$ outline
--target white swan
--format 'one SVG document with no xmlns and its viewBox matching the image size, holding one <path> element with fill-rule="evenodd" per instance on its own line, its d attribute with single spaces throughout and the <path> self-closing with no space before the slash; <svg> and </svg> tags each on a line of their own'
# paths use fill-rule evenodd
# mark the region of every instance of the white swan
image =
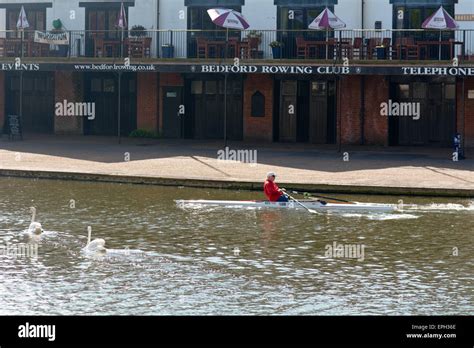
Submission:
<svg viewBox="0 0 474 348">
<path fill-rule="evenodd" d="M 87 244 L 83 249 L 83 251 L 90 253 L 95 253 L 104 254 L 108 251 L 105 247 L 105 240 L 103 239 L 95 239 L 91 241 L 91 235 L 92 231 L 90 225 L 88 228 L 88 239 Z"/>
<path fill-rule="evenodd" d="M 40 237 L 44 230 L 43 231 L 42 225 L 38 222 L 35 221 L 36 214 L 36 210 L 35 207 L 31 207 L 30 210 L 32 214 L 31 222 L 27 232 L 27 234 L 30 238 L 37 239 Z"/>
</svg>

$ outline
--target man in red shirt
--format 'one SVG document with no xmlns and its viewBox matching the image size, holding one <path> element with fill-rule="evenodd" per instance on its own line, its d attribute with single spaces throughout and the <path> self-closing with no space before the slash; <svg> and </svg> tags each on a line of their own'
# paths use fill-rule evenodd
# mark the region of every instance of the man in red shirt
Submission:
<svg viewBox="0 0 474 348">
<path fill-rule="evenodd" d="M 288 197 L 284 194 L 284 190 L 280 189 L 276 183 L 274 182 L 276 177 L 276 174 L 272 172 L 267 173 L 267 178 L 264 184 L 264 192 L 270 202 L 287 202 L 289 201 Z"/>
</svg>

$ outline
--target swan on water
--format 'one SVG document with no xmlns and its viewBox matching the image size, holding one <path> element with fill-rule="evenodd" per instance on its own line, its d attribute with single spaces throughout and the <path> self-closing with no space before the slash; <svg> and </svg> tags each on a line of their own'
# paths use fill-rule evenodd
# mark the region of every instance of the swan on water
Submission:
<svg viewBox="0 0 474 348">
<path fill-rule="evenodd" d="M 27 232 L 26 232 L 29 237 L 32 238 L 39 238 L 44 231 L 41 224 L 40 223 L 35 221 L 36 215 L 36 208 L 31 206 L 30 210 L 32 214 L 31 222 Z"/>
<path fill-rule="evenodd" d="M 105 247 L 105 240 L 103 239 L 95 239 L 91 241 L 91 238 L 92 230 L 90 226 L 88 226 L 88 239 L 87 244 L 84 248 L 83 250 L 87 252 L 96 253 L 105 253 L 108 251 Z"/>
</svg>

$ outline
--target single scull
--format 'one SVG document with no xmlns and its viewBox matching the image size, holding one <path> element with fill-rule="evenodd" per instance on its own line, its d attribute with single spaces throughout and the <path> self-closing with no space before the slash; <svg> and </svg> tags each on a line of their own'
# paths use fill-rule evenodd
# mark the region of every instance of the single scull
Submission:
<svg viewBox="0 0 474 348">
<path fill-rule="evenodd" d="M 213 200 L 175 200 L 176 204 L 180 207 L 192 206 L 197 207 L 214 207 L 243 208 L 260 208 L 283 209 L 305 209 L 297 203 L 291 201 L 287 202 L 252 201 L 235 201 Z M 318 211 L 349 211 L 353 212 L 362 211 L 389 212 L 398 211 L 398 205 L 389 204 L 367 203 L 354 202 L 350 203 L 327 203 L 325 204 L 317 200 L 301 200 L 300 202 L 309 208 Z"/>
</svg>

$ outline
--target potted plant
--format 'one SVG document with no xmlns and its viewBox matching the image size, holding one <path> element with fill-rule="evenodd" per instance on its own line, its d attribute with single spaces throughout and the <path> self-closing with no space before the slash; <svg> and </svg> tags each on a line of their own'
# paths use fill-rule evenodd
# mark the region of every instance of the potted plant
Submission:
<svg viewBox="0 0 474 348">
<path fill-rule="evenodd" d="M 140 25 L 135 25 L 131 28 L 130 32 L 130 36 L 134 38 L 140 38 L 146 36 L 146 28 Z"/>
<path fill-rule="evenodd" d="M 278 41 L 272 41 L 269 45 L 272 49 L 273 58 L 276 59 L 280 59 L 282 56 L 282 51 L 283 43 Z"/>
<path fill-rule="evenodd" d="M 259 44 L 261 43 L 262 33 L 263 32 L 257 32 L 256 30 L 252 30 L 248 32 L 247 37 L 250 40 L 248 41 L 254 40 Z"/>
</svg>

